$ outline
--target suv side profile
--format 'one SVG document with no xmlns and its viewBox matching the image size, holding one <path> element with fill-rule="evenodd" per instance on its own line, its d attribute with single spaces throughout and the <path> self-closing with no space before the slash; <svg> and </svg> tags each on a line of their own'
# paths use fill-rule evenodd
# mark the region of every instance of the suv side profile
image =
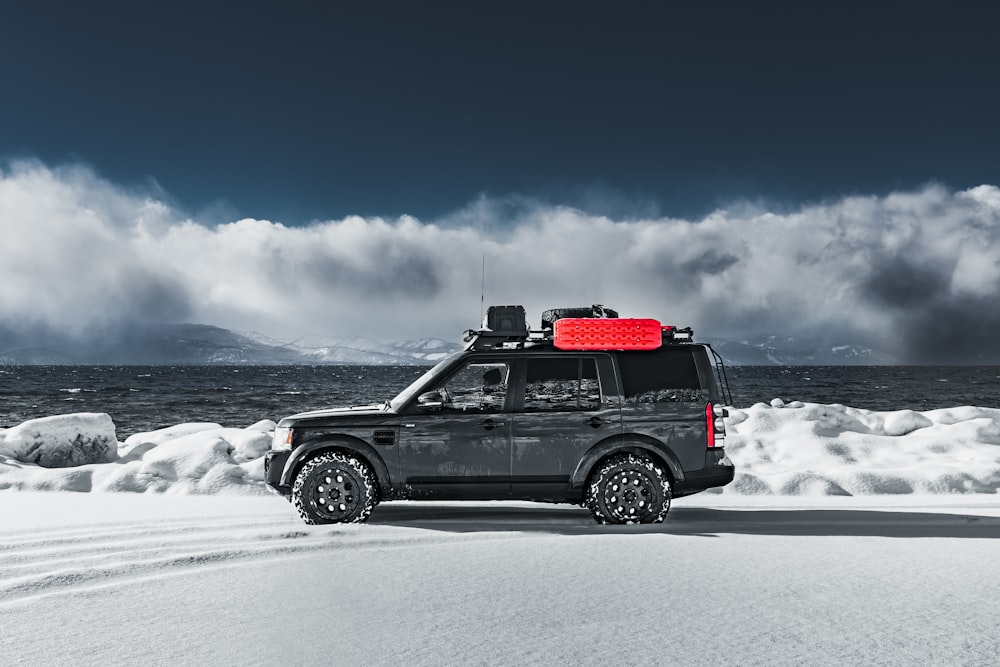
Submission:
<svg viewBox="0 0 1000 667">
<path fill-rule="evenodd" d="M 380 405 L 314 411 L 281 419 L 265 461 L 265 482 L 293 502 L 303 520 L 310 524 L 365 521 L 380 500 L 500 500 L 509 499 L 581 504 L 602 524 L 655 523 L 665 519 L 672 499 L 731 483 L 735 470 L 724 449 L 726 405 L 731 403 L 721 358 L 706 344 L 694 343 L 689 329 L 666 328 L 654 320 L 606 317 L 611 311 L 595 306 L 579 318 L 580 308 L 545 311 L 542 330 L 528 331 L 521 306 L 490 307 L 482 329 L 467 332 L 465 349 L 442 360 L 393 399 Z"/>
</svg>

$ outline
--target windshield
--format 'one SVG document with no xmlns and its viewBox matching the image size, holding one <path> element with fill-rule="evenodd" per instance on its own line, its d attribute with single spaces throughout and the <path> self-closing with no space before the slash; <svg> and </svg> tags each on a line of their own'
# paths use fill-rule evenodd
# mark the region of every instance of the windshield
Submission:
<svg viewBox="0 0 1000 667">
<path fill-rule="evenodd" d="M 450 366 L 455 359 L 464 353 L 461 351 L 452 354 L 443 359 L 437 364 L 422 375 L 401 392 L 389 402 L 390 408 L 394 411 L 398 411 L 407 403 L 424 387 L 428 386 L 432 380 Z"/>
</svg>

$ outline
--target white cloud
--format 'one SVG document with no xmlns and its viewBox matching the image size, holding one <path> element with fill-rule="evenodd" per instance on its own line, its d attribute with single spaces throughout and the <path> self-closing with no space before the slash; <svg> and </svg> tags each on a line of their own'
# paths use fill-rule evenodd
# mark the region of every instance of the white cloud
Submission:
<svg viewBox="0 0 1000 667">
<path fill-rule="evenodd" d="M 909 335 L 913 329 L 935 325 L 985 331 L 1000 317 L 991 314 L 1000 292 L 1000 189 L 989 184 L 957 193 L 936 185 L 885 196 L 854 196 L 777 212 L 742 205 L 692 221 L 675 219 L 614 220 L 573 209 L 521 203 L 503 222 L 490 217 L 501 209 L 482 199 L 438 224 L 404 216 L 398 219 L 349 217 L 296 228 L 250 218 L 212 227 L 186 218 L 156 197 L 119 187 L 82 168 L 58 168 L 22 161 L 0 172 L 0 325 L 37 324 L 84 333 L 127 321 L 195 321 L 289 338 L 304 334 L 368 336 L 384 340 L 427 334 L 453 338 L 479 320 L 482 255 L 486 254 L 486 303 L 524 303 L 533 322 L 548 307 L 605 303 L 626 315 L 655 317 L 680 325 L 694 325 L 702 335 L 735 337 L 742 332 L 831 330 L 851 336 L 900 341 L 918 351 L 931 340 Z"/>
</svg>

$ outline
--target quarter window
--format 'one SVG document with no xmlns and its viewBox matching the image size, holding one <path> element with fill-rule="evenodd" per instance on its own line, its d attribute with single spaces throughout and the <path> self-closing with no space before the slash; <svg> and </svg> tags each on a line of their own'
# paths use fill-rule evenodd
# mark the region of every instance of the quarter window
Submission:
<svg viewBox="0 0 1000 667">
<path fill-rule="evenodd" d="M 686 402 L 699 402 L 708 399 L 708 394 L 702 389 L 692 348 L 685 347 L 667 348 L 649 352 L 634 352 L 622 353 L 618 355 L 625 401 L 632 403 Z"/>
</svg>

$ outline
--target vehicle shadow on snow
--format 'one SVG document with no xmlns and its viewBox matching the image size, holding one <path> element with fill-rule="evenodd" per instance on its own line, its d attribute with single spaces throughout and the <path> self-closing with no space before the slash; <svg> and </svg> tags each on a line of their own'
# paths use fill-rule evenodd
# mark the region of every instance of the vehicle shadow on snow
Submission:
<svg viewBox="0 0 1000 667">
<path fill-rule="evenodd" d="M 587 510 L 568 506 L 509 507 L 497 506 L 429 506 L 418 503 L 397 504 L 387 503 L 376 508 L 369 519 L 372 524 L 419 528 L 456 533 L 493 532 L 531 532 L 568 535 L 633 534 L 696 535 L 711 537 L 727 534 L 792 536 L 864 536 L 906 538 L 946 537 L 951 538 L 1000 538 L 1000 517 L 927 512 L 835 509 L 748 509 L 672 508 L 664 524 L 606 526 L 595 523 Z"/>
</svg>

